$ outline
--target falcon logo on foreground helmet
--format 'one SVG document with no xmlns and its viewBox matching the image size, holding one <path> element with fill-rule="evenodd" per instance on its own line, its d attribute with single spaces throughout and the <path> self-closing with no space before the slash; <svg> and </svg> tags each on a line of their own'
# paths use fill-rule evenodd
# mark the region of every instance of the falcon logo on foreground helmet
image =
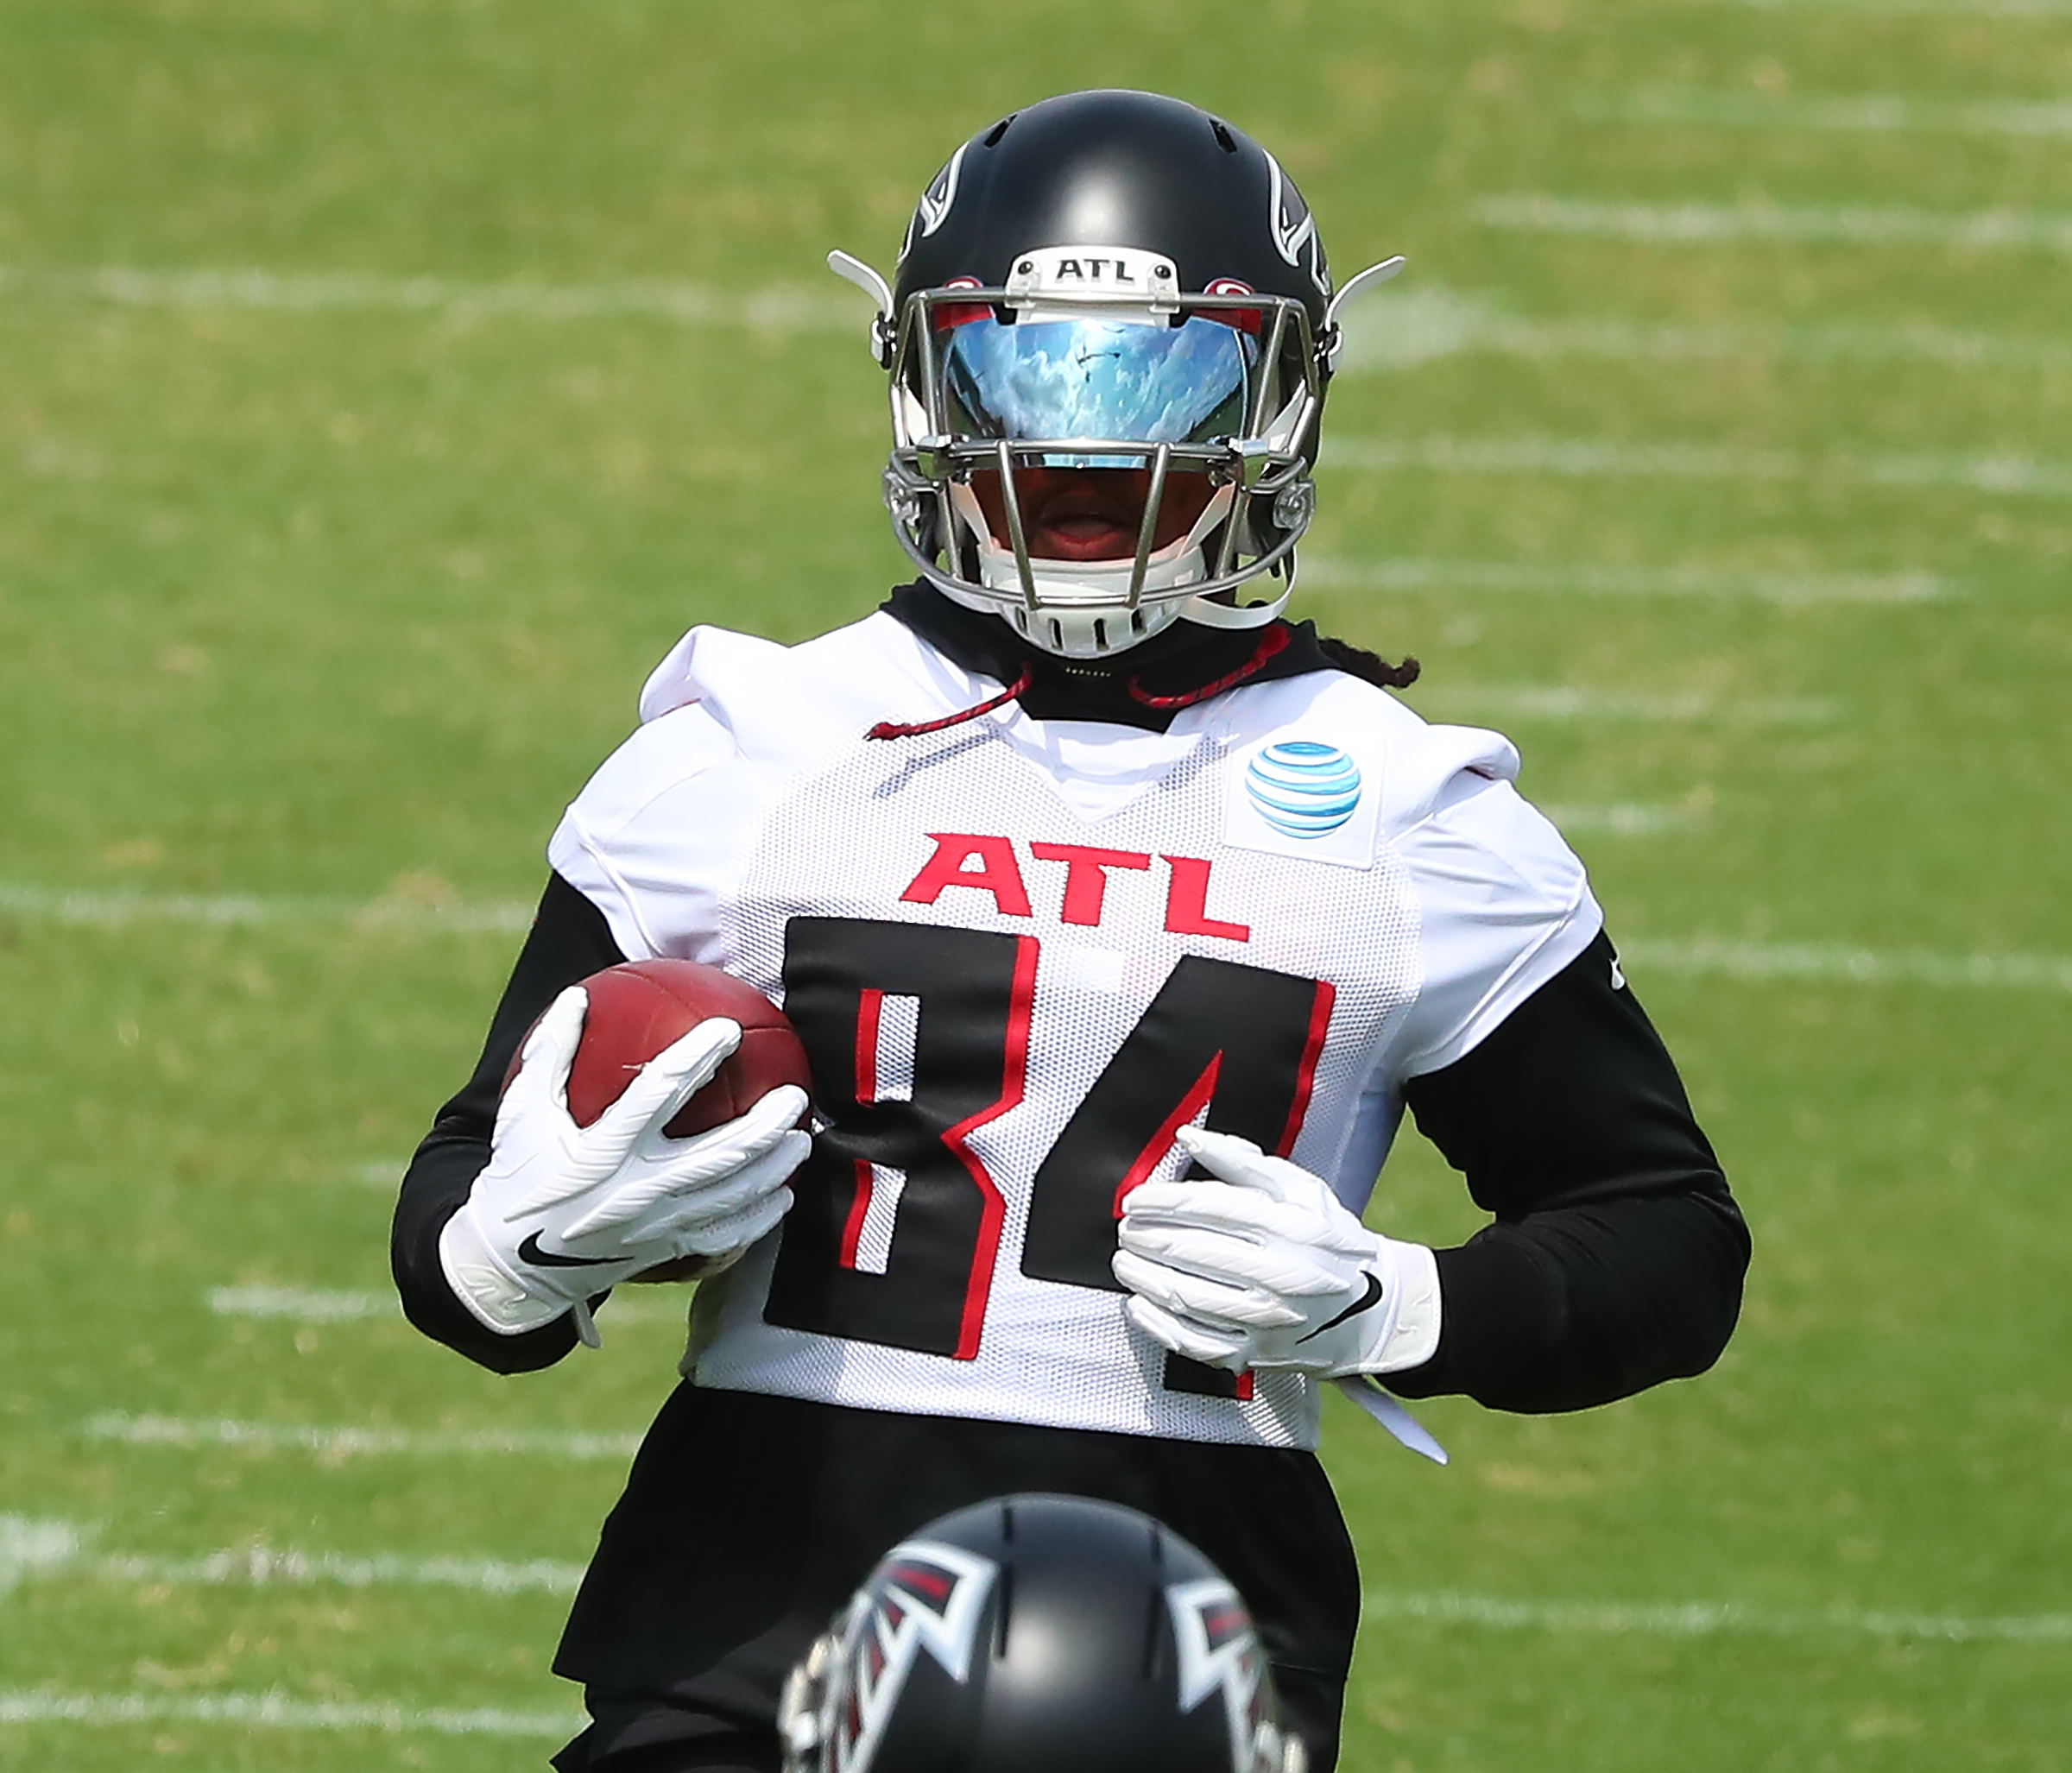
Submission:
<svg viewBox="0 0 2072 1773">
<path fill-rule="evenodd" d="M 1282 1729 L 1270 1674 L 1250 1618 L 1235 1590 L 1196 1549 L 1148 1517 L 1115 1505 L 1056 1495 L 1022 1495 L 981 1504 L 944 1517 L 889 1552 L 789 1679 L 780 1713 L 786 1773 L 1303 1773 L 1301 1743 Z"/>
<path fill-rule="evenodd" d="M 1264 1657 L 1250 1617 L 1235 1587 L 1219 1576 L 1171 1586 L 1166 1593 L 1178 1650 L 1178 1701 L 1183 1710 L 1191 1712 L 1212 1695 L 1219 1695 L 1230 1738 L 1231 1766 L 1242 1770 L 1256 1764 L 1255 1745 L 1262 1731 L 1272 1730 Z"/>
<path fill-rule="evenodd" d="M 910 224 L 893 285 L 845 253 L 829 262 L 879 300 L 873 347 L 889 374 L 894 441 L 884 487 L 897 538 L 924 577 L 958 603 L 1000 615 L 1039 649 L 1090 659 L 1124 651 L 1179 619 L 1223 628 L 1260 628 L 1279 615 L 1293 586 L 1295 547 L 1312 515 L 1318 426 L 1348 299 L 1402 268 L 1399 257 L 1362 273 L 1334 296 L 1323 247 L 1307 204 L 1271 154 L 1221 119 L 1178 100 L 1138 91 L 1091 91 L 1052 98 L 1008 116 L 961 147 L 927 188 Z M 1268 596 L 1244 605 L 1241 590 L 1262 579 Z"/>
<path fill-rule="evenodd" d="M 885 1559 L 859 1596 L 839 1649 L 849 1699 L 829 1721 L 830 1765 L 840 1773 L 857 1773 L 870 1765 L 919 1656 L 924 1650 L 953 1682 L 969 1681 L 974 1641 L 999 1568 L 995 1562 L 952 1545 L 921 1538 L 906 1542 Z"/>
</svg>

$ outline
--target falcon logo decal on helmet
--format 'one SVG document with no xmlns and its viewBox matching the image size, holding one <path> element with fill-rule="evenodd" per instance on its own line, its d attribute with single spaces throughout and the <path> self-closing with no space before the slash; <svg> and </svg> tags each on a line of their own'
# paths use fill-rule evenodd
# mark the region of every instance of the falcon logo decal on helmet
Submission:
<svg viewBox="0 0 2072 1773">
<path fill-rule="evenodd" d="M 953 1681 L 962 1683 L 969 1677 L 974 1637 L 998 1571 L 995 1562 L 957 1547 L 919 1539 L 904 1543 L 885 1559 L 855 1602 L 838 1654 L 847 1681 L 848 1702 L 832 1720 L 830 1766 L 834 1773 L 868 1767 L 918 1657 L 924 1650 Z"/>
<path fill-rule="evenodd" d="M 1271 154 L 1264 155 L 1272 175 L 1269 215 L 1277 249 L 1288 265 L 1300 265 L 1305 247 L 1308 250 L 1308 271 L 1322 295 L 1327 298 L 1332 293 L 1328 266 L 1313 215 L 1303 198 Z"/>
<path fill-rule="evenodd" d="M 1218 1577 L 1172 1586 L 1166 1593 L 1178 1656 L 1178 1704 L 1191 1712 L 1212 1695 L 1220 1695 L 1231 1744 L 1231 1765 L 1242 1768 L 1256 1764 L 1262 1734 L 1270 1736 L 1274 1759 L 1279 1759 L 1279 1732 L 1265 1704 L 1264 1659 L 1250 1616 L 1234 1587 Z"/>
<path fill-rule="evenodd" d="M 917 238 L 935 233 L 943 224 L 956 201 L 959 171 L 969 145 L 959 147 L 921 196 L 898 256 L 903 263 Z"/>
</svg>

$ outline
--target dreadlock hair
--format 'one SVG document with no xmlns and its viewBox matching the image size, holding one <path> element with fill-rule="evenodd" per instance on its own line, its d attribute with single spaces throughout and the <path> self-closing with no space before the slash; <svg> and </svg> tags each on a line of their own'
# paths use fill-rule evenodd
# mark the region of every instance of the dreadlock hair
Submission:
<svg viewBox="0 0 2072 1773">
<path fill-rule="evenodd" d="M 1320 635 L 1318 643 L 1323 653 L 1338 669 L 1379 686 L 1392 689 L 1405 689 L 1418 680 L 1421 672 L 1420 662 L 1413 656 L 1406 656 L 1400 663 L 1392 664 L 1374 652 L 1336 637 Z"/>
</svg>

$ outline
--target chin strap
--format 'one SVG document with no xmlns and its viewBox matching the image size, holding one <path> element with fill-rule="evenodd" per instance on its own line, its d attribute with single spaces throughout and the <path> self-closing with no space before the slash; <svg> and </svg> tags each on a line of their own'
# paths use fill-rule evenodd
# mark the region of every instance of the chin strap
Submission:
<svg viewBox="0 0 2072 1773">
<path fill-rule="evenodd" d="M 1189 597 L 1179 604 L 1179 619 L 1202 626 L 1226 631 L 1262 627 L 1279 617 L 1291 599 L 1294 584 L 1293 561 L 1290 558 L 1286 577 L 1279 595 L 1267 602 L 1241 604 L 1217 603 L 1198 596 Z"/>
</svg>

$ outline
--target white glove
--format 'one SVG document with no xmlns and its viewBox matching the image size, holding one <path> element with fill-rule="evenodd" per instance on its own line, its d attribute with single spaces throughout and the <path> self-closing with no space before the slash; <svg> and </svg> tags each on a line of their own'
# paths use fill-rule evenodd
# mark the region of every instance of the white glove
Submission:
<svg viewBox="0 0 2072 1773">
<path fill-rule="evenodd" d="M 1394 1372 L 1420 1365 L 1437 1353 L 1441 1318 L 1439 1281 L 1434 1252 L 1424 1246 L 1390 1240 L 1366 1227 L 1315 1174 L 1230 1134 L 1182 1127 L 1176 1141 L 1219 1179 L 1145 1183 L 1126 1196 L 1112 1272 L 1132 1292 L 1125 1308 L 1136 1325 L 1164 1347 L 1189 1359 L 1231 1370 L 1286 1367 L 1325 1377 Z"/>
<path fill-rule="evenodd" d="M 810 1151 L 810 1134 L 795 1128 L 808 1100 L 795 1085 L 771 1090 L 742 1116 L 685 1139 L 667 1138 L 662 1127 L 740 1044 L 741 1025 L 727 1018 L 710 1018 L 648 1062 L 617 1100 L 588 1127 L 577 1126 L 567 1108 L 567 1081 L 587 1012 L 586 993 L 571 986 L 557 998 L 527 1040 L 519 1069 L 500 1103 L 490 1160 L 439 1240 L 443 1271 L 458 1298 L 490 1329 L 510 1335 L 539 1328 L 573 1309 L 584 1341 L 596 1344 L 586 1299 L 655 1265 L 693 1254 L 729 1261 L 770 1232 L 793 1203 L 786 1180 Z"/>
</svg>

